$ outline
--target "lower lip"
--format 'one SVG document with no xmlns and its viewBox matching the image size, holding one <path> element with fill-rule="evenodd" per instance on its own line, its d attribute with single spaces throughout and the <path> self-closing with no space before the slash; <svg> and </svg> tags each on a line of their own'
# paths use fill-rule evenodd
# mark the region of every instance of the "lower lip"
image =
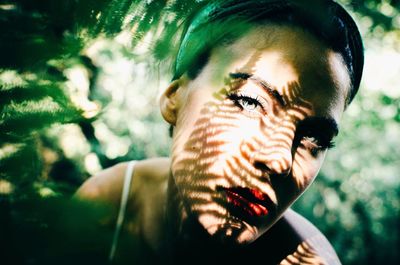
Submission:
<svg viewBox="0 0 400 265">
<path fill-rule="evenodd" d="M 251 202 L 239 195 L 231 191 L 227 190 L 226 189 L 226 193 L 228 201 L 228 202 L 241 209 L 251 216 L 254 217 L 258 217 L 265 216 L 267 215 L 269 211 L 268 210 L 265 206 L 261 205 L 260 204 Z"/>
</svg>

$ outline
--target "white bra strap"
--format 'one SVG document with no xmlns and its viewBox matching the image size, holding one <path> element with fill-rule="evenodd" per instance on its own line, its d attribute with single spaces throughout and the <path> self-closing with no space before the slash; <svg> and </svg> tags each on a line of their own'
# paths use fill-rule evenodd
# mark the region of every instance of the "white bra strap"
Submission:
<svg viewBox="0 0 400 265">
<path fill-rule="evenodd" d="M 135 165 L 137 161 L 132 160 L 128 163 L 125 174 L 123 188 L 121 198 L 120 206 L 117 219 L 115 230 L 109 255 L 109 260 L 111 263 L 114 258 L 120 234 L 124 219 L 125 215 L 127 202 L 128 202 L 129 194 L 134 166 Z"/>
</svg>

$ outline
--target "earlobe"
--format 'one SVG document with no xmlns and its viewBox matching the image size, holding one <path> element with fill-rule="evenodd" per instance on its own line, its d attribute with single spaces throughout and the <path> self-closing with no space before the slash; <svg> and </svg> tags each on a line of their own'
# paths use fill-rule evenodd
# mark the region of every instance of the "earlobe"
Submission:
<svg viewBox="0 0 400 265">
<path fill-rule="evenodd" d="M 178 104 L 177 91 L 180 86 L 180 81 L 178 80 L 173 80 L 161 96 L 159 101 L 161 113 L 163 117 L 169 124 L 174 125 L 175 125 L 177 117 Z"/>
</svg>

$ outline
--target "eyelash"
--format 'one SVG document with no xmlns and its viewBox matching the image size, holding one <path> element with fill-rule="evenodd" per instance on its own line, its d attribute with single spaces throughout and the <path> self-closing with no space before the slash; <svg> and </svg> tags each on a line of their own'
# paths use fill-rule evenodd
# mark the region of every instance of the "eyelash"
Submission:
<svg viewBox="0 0 400 265">
<path fill-rule="evenodd" d="M 317 156 L 318 152 L 325 151 L 325 150 L 333 148 L 335 146 L 335 142 L 332 140 L 331 140 L 327 142 L 323 140 L 318 139 L 317 137 L 311 136 L 303 136 L 302 140 L 300 141 L 301 145 L 310 150 L 311 154 L 315 156 L 316 154 Z M 304 144 L 303 141 L 310 141 L 312 146 L 307 146 L 307 144 Z"/>
<path fill-rule="evenodd" d="M 266 103 L 263 102 L 263 100 L 261 100 L 259 96 L 248 95 L 240 93 L 229 93 L 227 97 L 234 102 L 235 105 L 241 108 L 241 110 L 245 110 L 248 112 L 255 112 L 255 110 L 248 110 L 238 101 L 244 100 L 252 104 L 255 104 L 257 108 L 258 107 L 261 107 L 264 112 L 266 108 Z"/>
</svg>

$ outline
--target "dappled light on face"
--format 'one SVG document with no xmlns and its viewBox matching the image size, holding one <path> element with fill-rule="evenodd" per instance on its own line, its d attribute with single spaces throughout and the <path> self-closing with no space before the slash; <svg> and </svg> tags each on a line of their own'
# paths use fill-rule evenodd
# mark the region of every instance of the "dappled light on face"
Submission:
<svg viewBox="0 0 400 265">
<path fill-rule="evenodd" d="M 226 163 L 233 154 L 228 152 L 233 148 L 232 144 L 232 140 L 226 140 L 234 136 L 229 132 L 240 131 L 239 125 L 235 118 L 238 114 L 237 107 L 225 100 L 209 102 L 202 108 L 201 115 L 197 120 L 190 136 L 184 147 L 183 153 L 178 156 L 174 157 L 173 173 L 179 190 L 190 210 L 198 216 L 199 220 L 209 233 L 217 236 L 228 237 L 232 236 L 238 238 L 243 229 L 243 225 L 236 217 L 230 216 L 226 206 L 227 202 L 223 192 L 217 192 L 217 187 L 243 186 L 240 179 L 233 175 L 230 177 L 224 174 L 225 169 L 230 166 Z M 175 141 L 179 141 L 179 135 L 177 135 Z"/>
<path fill-rule="evenodd" d="M 249 115 L 229 98 L 229 94 L 236 90 L 247 86 L 252 80 L 240 80 L 233 86 L 229 82 L 227 88 L 221 89 L 203 104 L 193 126 L 184 127 L 187 122 L 183 121 L 176 127 L 172 155 L 172 172 L 179 194 L 188 213 L 196 217 L 209 234 L 223 241 L 240 243 L 251 242 L 272 225 L 282 213 L 312 181 L 316 174 L 313 167 L 308 170 L 310 155 L 307 150 L 299 151 L 299 144 L 295 142 L 297 123 L 309 116 L 311 104 L 301 98 L 300 92 L 295 91 L 283 96 L 287 102 L 297 101 L 292 105 L 288 104 L 284 115 L 284 108 L 279 112 L 259 116 Z M 289 84 L 294 89 L 299 89 L 298 84 Z"/>
<path fill-rule="evenodd" d="M 302 119 L 308 115 L 310 114 L 310 110 L 314 109 L 313 108 L 312 104 L 302 96 L 301 87 L 299 83 L 297 82 L 290 82 L 286 85 L 288 86 L 283 87 L 283 91 L 282 95 L 284 99 L 284 101 L 290 104 L 290 109 L 288 111 L 292 115 L 296 117 L 298 119 Z"/>
<path fill-rule="evenodd" d="M 270 228 L 290 205 L 303 193 L 316 177 L 324 157 L 325 152 L 337 130 L 336 118 L 344 110 L 334 99 L 342 95 L 342 91 L 334 84 L 333 77 L 323 71 L 327 67 L 326 62 L 310 59 L 316 56 L 325 57 L 326 48 L 293 28 L 282 28 L 279 35 L 279 45 L 265 45 L 259 31 L 254 31 L 230 45 L 218 48 L 211 55 L 209 61 L 197 77 L 185 84 L 185 100 L 178 112 L 173 141 L 171 170 L 177 190 L 186 212 L 203 226 L 209 234 L 225 242 L 240 244 L 252 242 Z M 298 46 L 292 35 L 308 45 L 320 47 L 317 52 Z M 229 63 L 222 59 L 231 53 L 235 54 Z M 318 85 L 324 85 L 324 89 L 318 89 Z M 299 56 L 290 57 L 287 53 Z"/>
<path fill-rule="evenodd" d="M 321 154 L 316 157 L 310 162 L 310 156 L 312 156 L 308 150 L 298 150 L 295 155 L 293 162 L 292 169 L 292 177 L 295 183 L 295 185 L 299 191 L 304 191 L 312 182 L 316 176 L 320 168 L 325 155 L 325 152 Z"/>
</svg>

